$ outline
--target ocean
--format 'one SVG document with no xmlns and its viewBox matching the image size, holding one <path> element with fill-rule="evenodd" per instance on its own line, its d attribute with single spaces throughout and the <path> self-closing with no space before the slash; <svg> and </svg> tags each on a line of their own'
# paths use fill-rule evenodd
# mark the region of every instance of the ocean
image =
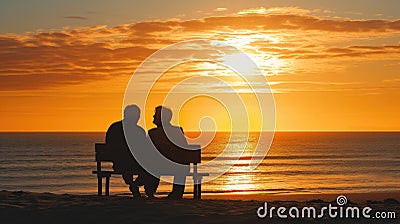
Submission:
<svg viewBox="0 0 400 224">
<path fill-rule="evenodd" d="M 400 191 L 400 132 L 384 132 L 380 133 L 372 132 L 277 132 L 269 152 L 256 169 L 249 169 L 248 164 L 251 158 L 251 154 L 245 152 L 229 171 L 216 179 L 203 184 L 202 189 L 205 194 L 258 194 L 263 193 L 274 194 L 329 193 L 348 193 L 387 192 Z M 105 133 L 0 133 L 0 190 L 85 194 L 96 194 L 97 188 L 97 177 L 91 173 L 96 167 L 94 156 L 94 143 L 104 141 Z M 222 149 L 226 146 L 230 133 L 218 133 L 209 146 L 203 149 L 202 158 L 204 163 L 218 156 Z M 249 146 L 253 146 L 259 133 L 251 133 L 248 141 L 240 132 L 231 136 L 232 146 L 240 147 L 247 142 Z M 129 190 L 120 176 L 112 176 L 111 181 L 111 194 L 129 194 Z M 172 184 L 162 181 L 157 194 L 165 194 L 172 189 Z M 224 156 L 221 163 L 230 163 L 231 157 Z M 192 187 L 188 186 L 185 192 L 192 192 Z"/>
</svg>

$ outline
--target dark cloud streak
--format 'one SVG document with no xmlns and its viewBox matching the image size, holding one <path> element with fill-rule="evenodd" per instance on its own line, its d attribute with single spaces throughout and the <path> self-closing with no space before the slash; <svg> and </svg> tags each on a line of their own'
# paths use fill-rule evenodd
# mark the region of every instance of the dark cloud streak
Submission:
<svg viewBox="0 0 400 224">
<path fill-rule="evenodd" d="M 88 20 L 88 18 L 87 17 L 77 16 L 65 16 L 62 18 L 68 19 L 83 20 Z"/>
</svg>

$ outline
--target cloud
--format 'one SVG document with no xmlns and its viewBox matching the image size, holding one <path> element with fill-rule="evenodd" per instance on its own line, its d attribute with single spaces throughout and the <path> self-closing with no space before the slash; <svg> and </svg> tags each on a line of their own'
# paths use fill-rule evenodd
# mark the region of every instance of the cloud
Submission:
<svg viewBox="0 0 400 224">
<path fill-rule="evenodd" d="M 334 32 L 348 32 L 352 33 L 375 32 L 392 32 L 390 31 L 400 32 L 400 20 L 396 20 L 392 21 L 388 20 L 332 20 L 320 18 L 314 16 L 300 15 L 275 15 L 253 14 L 247 14 L 243 15 L 218 17 L 209 17 L 200 19 L 185 21 L 180 24 L 186 31 L 200 31 L 204 32 L 214 30 L 225 31 L 242 29 L 253 30 L 310 30 Z"/>
<path fill-rule="evenodd" d="M 400 45 L 385 45 L 381 46 L 352 46 L 341 48 L 329 48 L 322 52 L 316 52 L 318 51 L 310 52 L 305 52 L 308 54 L 295 54 L 298 52 L 293 52 L 291 55 L 292 58 L 303 59 L 315 59 L 320 58 L 318 59 L 327 58 L 344 58 L 348 57 L 353 58 L 364 58 L 374 56 L 374 59 L 378 59 L 378 56 L 384 57 L 385 56 L 391 58 L 397 58 L 400 53 Z"/>
<path fill-rule="evenodd" d="M 227 8 L 222 7 L 214 9 L 215 12 L 222 12 L 227 10 Z"/>
<path fill-rule="evenodd" d="M 9 75 L 0 75 L 0 88 L 2 91 L 19 90 L 34 90 L 62 85 L 78 84 L 82 82 L 97 80 L 101 77 L 89 76 L 82 76 L 78 79 L 72 75 L 64 75 L 61 73 L 35 73 L 37 74 L 21 75 L 15 75 L 17 74 Z M 80 76 L 77 73 L 76 76 Z"/>
<path fill-rule="evenodd" d="M 383 90 L 396 90 L 400 87 L 397 85 L 392 85 L 394 86 L 386 85 L 383 80 L 383 84 L 379 83 L 372 84 L 360 82 L 336 82 L 304 81 L 283 81 L 276 84 L 272 86 L 273 92 L 276 93 L 282 93 L 305 92 L 341 92 L 345 91 L 348 92 L 352 92 L 356 91 L 358 93 L 366 94 L 370 93 L 379 94 Z"/>
<path fill-rule="evenodd" d="M 87 20 L 88 18 L 87 17 L 77 16 L 64 16 L 65 19 L 69 19 L 82 20 Z"/>
<path fill-rule="evenodd" d="M 237 13 L 239 15 L 255 14 L 272 15 L 289 14 L 300 15 L 304 15 L 309 14 L 313 11 L 310 10 L 291 6 L 293 7 L 277 7 L 265 8 L 263 7 L 253 8 L 242 10 Z M 318 10 L 313 10 L 316 11 L 320 11 Z"/>
<path fill-rule="evenodd" d="M 400 78 L 395 78 L 393 79 L 387 79 L 382 81 L 385 83 L 395 83 L 398 84 L 396 83 L 400 84 Z"/>
<path fill-rule="evenodd" d="M 213 16 L 189 20 L 181 20 L 172 18 L 168 20 L 146 21 L 109 27 L 101 25 L 83 28 L 66 28 L 56 32 L 41 32 L 21 34 L 6 34 L 0 35 L 0 91 L 56 88 L 60 86 L 73 85 L 100 80 L 111 79 L 118 76 L 129 76 L 142 61 L 157 50 L 170 44 L 185 40 L 198 39 L 211 39 L 223 41 L 239 46 L 244 50 L 260 57 L 258 61 L 267 62 L 273 57 L 281 59 L 316 59 L 368 57 L 375 57 L 385 55 L 394 57 L 400 53 L 400 45 L 365 46 L 361 45 L 335 46 L 334 40 L 343 44 L 346 40 L 350 42 L 363 37 L 368 38 L 374 37 L 379 38 L 391 37 L 400 33 L 400 20 L 332 20 L 309 15 L 312 11 L 295 7 L 284 7 L 267 9 L 263 8 L 244 10 L 238 13 L 225 16 Z M 283 68 L 276 68 L 273 64 L 262 67 L 271 71 L 276 71 Z M 281 72 L 289 75 L 296 72 L 290 68 Z M 79 16 L 67 16 L 68 19 L 87 19 Z"/>
</svg>

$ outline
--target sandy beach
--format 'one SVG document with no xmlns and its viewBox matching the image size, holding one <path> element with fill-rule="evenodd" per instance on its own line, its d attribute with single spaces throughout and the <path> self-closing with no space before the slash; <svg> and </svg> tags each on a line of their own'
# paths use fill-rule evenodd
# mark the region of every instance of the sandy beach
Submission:
<svg viewBox="0 0 400 224">
<path fill-rule="evenodd" d="M 332 204 L 336 205 L 336 195 L 232 195 L 206 196 L 201 200 L 195 200 L 187 198 L 177 201 L 170 201 L 165 199 L 149 200 L 135 200 L 128 196 L 99 197 L 95 195 L 80 195 L 62 194 L 1 191 L 0 196 L 0 214 L 2 223 L 398 223 L 400 211 L 400 193 L 350 194 L 346 195 L 347 199 L 347 206 L 369 206 L 375 211 L 392 211 L 396 213 L 397 219 L 344 219 L 325 217 L 319 219 L 305 218 L 293 219 L 295 218 L 283 219 L 275 216 L 271 219 L 267 217 L 262 219 L 257 216 L 257 209 L 267 201 L 269 207 L 278 207 L 283 206 L 289 208 L 295 206 L 299 208 L 310 206 L 318 208 Z"/>
</svg>

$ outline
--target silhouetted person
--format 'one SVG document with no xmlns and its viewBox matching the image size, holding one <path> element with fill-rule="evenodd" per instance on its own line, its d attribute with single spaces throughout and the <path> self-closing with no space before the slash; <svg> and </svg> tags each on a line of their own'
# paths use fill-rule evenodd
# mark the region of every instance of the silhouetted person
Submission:
<svg viewBox="0 0 400 224">
<path fill-rule="evenodd" d="M 174 174 L 174 182 L 172 191 L 167 198 L 172 199 L 178 199 L 182 198 L 184 192 L 186 176 L 190 168 L 189 163 L 181 162 L 183 161 L 178 152 L 177 147 L 187 147 L 188 145 L 186 138 L 181 127 L 171 125 L 172 113 L 171 109 L 161 106 L 155 107 L 155 113 L 153 117 L 153 123 L 158 127 L 151 129 L 148 133 L 150 138 L 154 145 L 163 156 L 172 161 L 186 166 L 175 166 L 171 169 Z"/>
<path fill-rule="evenodd" d="M 132 193 L 134 197 L 141 197 L 139 190 L 139 186 L 145 185 L 145 191 L 148 197 L 152 199 L 159 182 L 154 182 L 154 177 L 152 176 L 143 169 L 135 159 L 130 150 L 124 134 L 124 123 L 126 128 L 130 130 L 126 133 L 129 133 L 134 141 L 139 142 L 138 147 L 133 150 L 147 150 L 149 141 L 143 128 L 137 125 L 137 123 L 140 117 L 140 109 L 135 105 L 130 105 L 125 108 L 123 121 L 119 121 L 112 124 L 109 128 L 106 134 L 106 144 L 109 145 L 112 150 L 113 169 L 118 172 L 122 172 L 122 177 Z M 134 172 L 139 174 L 135 181 L 133 179 Z"/>
</svg>

